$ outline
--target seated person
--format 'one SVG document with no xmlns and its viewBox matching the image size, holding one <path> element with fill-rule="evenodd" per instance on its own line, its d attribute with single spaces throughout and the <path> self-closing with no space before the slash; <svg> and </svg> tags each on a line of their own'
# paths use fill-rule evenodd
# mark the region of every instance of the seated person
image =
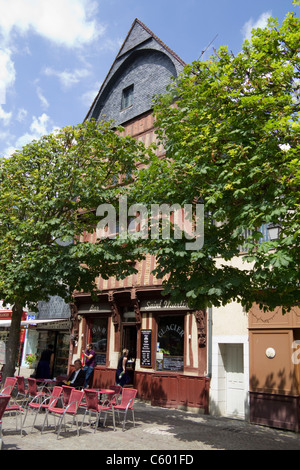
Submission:
<svg viewBox="0 0 300 470">
<path fill-rule="evenodd" d="M 65 385 L 76 388 L 81 388 L 84 386 L 85 376 L 85 371 L 82 370 L 82 365 L 81 361 L 78 359 L 74 361 L 74 365 L 75 369 L 65 381 L 59 383 L 58 385 L 60 386 Z"/>
</svg>

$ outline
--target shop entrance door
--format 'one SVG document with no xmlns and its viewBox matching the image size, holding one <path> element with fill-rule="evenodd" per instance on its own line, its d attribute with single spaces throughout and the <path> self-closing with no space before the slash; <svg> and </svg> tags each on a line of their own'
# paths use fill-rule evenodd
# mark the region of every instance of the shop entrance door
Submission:
<svg viewBox="0 0 300 470">
<path fill-rule="evenodd" d="M 127 385 L 133 385 L 134 381 L 134 374 L 136 354 L 137 338 L 137 332 L 136 325 L 123 325 L 122 340 L 122 350 L 128 348 L 129 352 L 127 364 L 127 370 L 130 377 L 130 383 Z"/>
<path fill-rule="evenodd" d="M 44 330 L 39 331 L 39 335 L 37 351 L 38 358 L 40 358 L 42 351 L 51 343 L 54 347 L 54 366 L 53 370 L 52 377 L 63 376 L 67 375 L 68 361 L 69 357 L 70 337 L 70 333 L 62 331 Z"/>
</svg>

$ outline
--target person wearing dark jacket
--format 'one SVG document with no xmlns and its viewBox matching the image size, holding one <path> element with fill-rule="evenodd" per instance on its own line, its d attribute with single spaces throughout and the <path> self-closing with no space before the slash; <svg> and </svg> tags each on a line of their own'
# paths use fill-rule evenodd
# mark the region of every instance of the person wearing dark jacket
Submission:
<svg viewBox="0 0 300 470">
<path fill-rule="evenodd" d="M 82 364 L 81 362 L 78 358 L 74 363 L 74 367 L 75 369 L 70 375 L 67 379 L 68 380 L 59 383 L 60 386 L 65 385 L 76 388 L 81 388 L 84 386 L 85 378 L 85 371 L 82 370 Z"/>
<path fill-rule="evenodd" d="M 53 345 L 48 345 L 47 349 L 43 350 L 41 356 L 41 357 L 38 363 L 35 376 L 36 379 L 41 378 L 50 379 L 52 376 L 53 371 L 54 355 L 54 349 Z"/>
</svg>

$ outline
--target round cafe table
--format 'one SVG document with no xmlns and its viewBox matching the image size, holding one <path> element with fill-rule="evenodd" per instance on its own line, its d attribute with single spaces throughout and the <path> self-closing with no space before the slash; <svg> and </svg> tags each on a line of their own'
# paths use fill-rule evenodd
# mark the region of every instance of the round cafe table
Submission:
<svg viewBox="0 0 300 470">
<path fill-rule="evenodd" d="M 115 392 L 114 390 L 108 389 L 99 389 L 99 392 L 102 394 L 108 394 L 106 395 L 114 394 Z"/>
<path fill-rule="evenodd" d="M 39 389 L 41 389 L 44 391 L 47 391 L 49 394 L 51 391 L 51 390 L 56 383 L 56 380 L 51 379 L 47 379 L 40 378 L 36 379 L 36 381 Z"/>
<path fill-rule="evenodd" d="M 99 388 L 101 389 L 89 389 L 87 390 L 95 391 L 97 392 L 99 396 L 100 402 L 104 400 L 108 400 L 112 398 L 115 393 L 115 391 L 110 389 L 105 389 Z"/>
</svg>

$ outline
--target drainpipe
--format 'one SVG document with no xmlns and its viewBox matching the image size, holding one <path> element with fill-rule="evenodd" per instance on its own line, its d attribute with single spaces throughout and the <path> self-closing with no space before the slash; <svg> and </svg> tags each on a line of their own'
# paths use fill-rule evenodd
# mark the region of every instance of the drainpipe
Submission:
<svg viewBox="0 0 300 470">
<path fill-rule="evenodd" d="M 211 378 L 212 374 L 212 309 L 210 306 L 208 309 L 208 323 L 207 327 L 208 331 L 207 332 L 208 352 L 208 356 L 207 377 L 210 378 Z"/>
</svg>

